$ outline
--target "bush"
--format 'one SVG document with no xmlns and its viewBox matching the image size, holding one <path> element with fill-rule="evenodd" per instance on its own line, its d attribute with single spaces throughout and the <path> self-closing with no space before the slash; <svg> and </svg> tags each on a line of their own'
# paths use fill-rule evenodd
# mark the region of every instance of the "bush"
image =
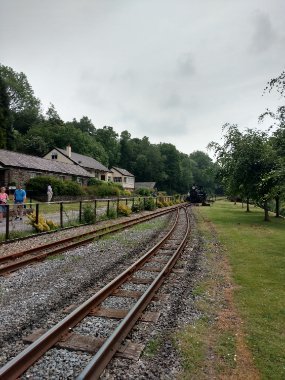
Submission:
<svg viewBox="0 0 285 380">
<path fill-rule="evenodd" d="M 151 194 L 151 190 L 147 188 L 140 188 L 136 190 L 136 193 L 143 196 L 150 196 Z"/>
<path fill-rule="evenodd" d="M 159 208 L 163 208 L 164 206 L 162 202 L 161 201 L 157 201 L 157 207 Z"/>
<path fill-rule="evenodd" d="M 91 186 L 98 185 L 102 183 L 102 181 L 97 178 L 90 178 L 88 181 L 88 186 Z"/>
<path fill-rule="evenodd" d="M 84 191 L 82 187 L 76 182 L 67 180 L 63 181 L 54 177 L 50 176 L 39 176 L 32 178 L 28 181 L 26 185 L 26 189 L 36 194 L 41 195 L 47 193 L 47 186 L 50 184 L 52 187 L 54 195 L 69 195 L 76 196 L 83 195 Z"/>
<path fill-rule="evenodd" d="M 62 194 L 58 194 L 61 195 L 77 196 L 84 195 L 84 193 L 85 193 L 83 189 L 77 182 L 69 181 L 64 181 L 63 184 L 62 190 Z"/>
<path fill-rule="evenodd" d="M 37 232 L 43 232 L 57 229 L 58 227 L 58 225 L 52 221 L 50 220 L 45 219 L 41 214 L 39 214 L 38 221 L 38 223 L 36 223 L 36 214 L 35 212 L 27 216 L 29 220 L 28 223 L 34 227 Z"/>
<path fill-rule="evenodd" d="M 147 199 L 146 199 L 144 207 L 145 210 L 151 211 L 155 209 L 155 203 L 154 199 L 150 198 L 149 198 Z"/>
<path fill-rule="evenodd" d="M 120 194 L 120 187 L 114 184 L 107 182 L 102 181 L 96 185 L 90 186 L 89 185 L 86 189 L 86 193 L 87 191 L 88 195 L 99 197 L 115 196 L 119 196 Z"/>
<path fill-rule="evenodd" d="M 131 191 L 127 190 L 123 190 L 121 193 L 122 196 L 127 196 L 127 197 L 132 195 Z"/>
<path fill-rule="evenodd" d="M 120 203 L 118 206 L 118 215 L 127 216 L 129 216 L 130 215 L 132 211 L 131 208 L 126 205 Z"/>
<path fill-rule="evenodd" d="M 141 201 L 137 202 L 136 202 L 133 204 L 131 209 L 133 213 L 134 212 L 137 213 L 143 210 L 144 208 L 143 202 Z"/>
<path fill-rule="evenodd" d="M 108 214 L 106 215 L 108 219 L 115 219 L 117 217 L 117 213 L 115 209 L 116 208 L 110 207 L 109 210 Z"/>
<path fill-rule="evenodd" d="M 83 209 L 83 213 L 82 218 L 84 223 L 90 224 L 94 224 L 96 221 L 95 211 L 93 207 L 91 205 L 87 204 L 88 205 L 84 205 Z"/>
</svg>

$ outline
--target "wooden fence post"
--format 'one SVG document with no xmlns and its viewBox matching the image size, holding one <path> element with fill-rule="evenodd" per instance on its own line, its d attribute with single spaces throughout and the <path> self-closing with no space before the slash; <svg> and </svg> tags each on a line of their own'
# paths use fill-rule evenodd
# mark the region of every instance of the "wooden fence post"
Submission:
<svg viewBox="0 0 285 380">
<path fill-rule="evenodd" d="M 9 220 L 10 210 L 10 206 L 8 205 L 6 205 L 6 225 L 5 240 L 8 240 L 9 238 Z"/>
<path fill-rule="evenodd" d="M 118 217 L 119 209 L 119 198 L 117 198 L 117 208 L 116 213 L 117 211 L 117 215 Z"/>
<path fill-rule="evenodd" d="M 35 223 L 38 224 L 39 222 L 39 205 L 37 202 L 36 207 L 36 216 Z"/>
<path fill-rule="evenodd" d="M 64 203 L 60 202 L 60 227 L 63 228 L 63 204 Z"/>
<path fill-rule="evenodd" d="M 79 204 L 79 223 L 81 223 L 82 219 L 82 201 L 80 201 Z"/>
</svg>

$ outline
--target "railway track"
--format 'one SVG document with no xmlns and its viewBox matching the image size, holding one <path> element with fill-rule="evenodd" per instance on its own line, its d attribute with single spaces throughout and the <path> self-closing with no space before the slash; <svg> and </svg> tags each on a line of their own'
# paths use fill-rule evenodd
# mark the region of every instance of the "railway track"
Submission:
<svg viewBox="0 0 285 380">
<path fill-rule="evenodd" d="M 52 328 L 38 337 L 36 332 L 33 337 L 28 338 L 32 343 L 22 352 L 0 369 L 0 379 L 17 379 L 40 359 L 49 349 L 55 350 L 59 347 L 68 349 L 72 347 L 77 350 L 95 353 L 86 367 L 79 375 L 78 379 L 98 379 L 104 369 L 120 347 L 122 343 L 138 320 L 142 317 L 144 311 L 155 295 L 157 291 L 173 268 L 186 244 L 189 231 L 188 211 L 184 208 L 177 208 L 176 219 L 170 231 L 151 249 L 127 269 L 94 295 L 78 307 Z M 86 318 L 94 318 L 99 317 L 114 318 L 120 321 L 106 339 L 94 339 L 94 337 L 80 335 L 74 331 L 83 324 Z M 103 305 L 108 301 L 109 297 L 122 297 L 133 301 L 130 307 L 123 309 L 111 309 Z M 129 284 L 144 284 L 147 288 L 142 292 L 137 292 L 125 290 L 125 286 Z M 152 276 L 142 276 L 146 273 Z M 58 356 L 56 351 L 52 355 Z"/>
<path fill-rule="evenodd" d="M 77 234 L 75 229 L 73 236 L 43 245 L 38 246 L 22 251 L 15 252 L 11 254 L 0 256 L 0 276 L 19 269 L 27 265 L 44 260 L 49 256 L 59 254 L 66 251 L 89 243 L 95 239 L 98 239 L 104 235 L 116 232 L 130 227 L 134 225 L 166 214 L 174 211 L 181 206 L 180 205 L 169 209 L 156 211 L 152 214 L 141 216 L 135 219 L 114 224 L 106 227 L 96 228 L 95 229 L 84 233 Z"/>
</svg>

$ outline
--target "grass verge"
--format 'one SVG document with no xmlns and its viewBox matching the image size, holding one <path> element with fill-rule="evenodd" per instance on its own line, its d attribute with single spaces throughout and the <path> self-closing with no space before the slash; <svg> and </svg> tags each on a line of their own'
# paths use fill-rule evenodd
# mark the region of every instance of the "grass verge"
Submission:
<svg viewBox="0 0 285 380">
<path fill-rule="evenodd" d="M 252 208 L 248 214 L 240 204 L 235 204 L 225 201 L 214 202 L 212 207 L 201 207 L 196 211 L 202 218 L 199 225 L 212 225 L 216 230 L 228 257 L 235 286 L 233 290 L 233 299 L 243 322 L 242 334 L 244 333 L 245 341 L 251 352 L 254 363 L 258 369 L 262 379 L 285 379 L 285 333 L 284 329 L 285 311 L 284 305 L 285 295 L 284 281 L 285 277 L 285 220 L 272 217 L 270 222 L 263 222 L 263 211 L 258 208 Z"/>
</svg>

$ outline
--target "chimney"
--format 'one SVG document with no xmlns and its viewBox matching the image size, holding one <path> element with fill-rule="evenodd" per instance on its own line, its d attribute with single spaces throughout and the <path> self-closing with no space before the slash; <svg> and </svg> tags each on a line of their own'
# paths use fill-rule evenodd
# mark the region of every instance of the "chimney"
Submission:
<svg viewBox="0 0 285 380">
<path fill-rule="evenodd" d="M 69 145 L 67 145 L 66 149 L 67 155 L 70 159 L 71 157 L 71 146 Z"/>
</svg>

